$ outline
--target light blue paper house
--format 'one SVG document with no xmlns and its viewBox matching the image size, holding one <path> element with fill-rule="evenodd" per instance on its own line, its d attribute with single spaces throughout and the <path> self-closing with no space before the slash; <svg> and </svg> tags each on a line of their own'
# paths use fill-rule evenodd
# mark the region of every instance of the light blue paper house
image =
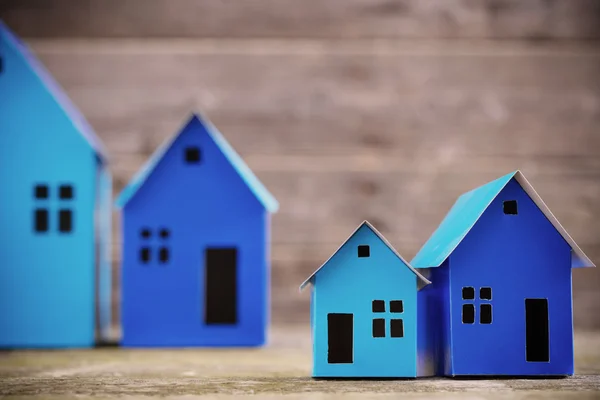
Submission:
<svg viewBox="0 0 600 400">
<path fill-rule="evenodd" d="M 366 220 L 360 225 L 334 254 L 301 285 L 301 290 L 312 282 L 311 303 L 311 324 L 313 340 L 313 377 L 417 377 L 417 294 L 418 288 L 431 283 L 407 263 L 384 237 Z"/>
<path fill-rule="evenodd" d="M 111 178 L 107 168 L 106 155 L 100 142 L 86 122 L 31 52 L 5 25 L 0 22 L 0 183 L 3 189 L 0 198 L 0 347 L 82 347 L 94 345 L 97 325 L 102 336 L 107 335 L 110 322 L 110 256 Z"/>
<path fill-rule="evenodd" d="M 270 216 L 279 209 L 277 202 L 218 131 L 208 120 L 194 114 L 180 132 L 161 146 L 122 192 L 118 200 L 123 216 L 122 316 L 123 346 L 259 346 L 265 342 L 268 324 L 270 268 Z"/>
<path fill-rule="evenodd" d="M 485 375 L 531 376 L 536 375 L 572 375 L 574 370 L 573 351 L 572 268 L 595 266 L 560 224 L 521 172 L 516 171 L 462 195 L 456 202 L 438 228 L 412 261 L 414 268 L 429 268 L 431 284 L 418 293 L 421 328 L 419 332 L 419 356 L 425 369 L 423 375 L 446 375 L 450 376 Z"/>
</svg>

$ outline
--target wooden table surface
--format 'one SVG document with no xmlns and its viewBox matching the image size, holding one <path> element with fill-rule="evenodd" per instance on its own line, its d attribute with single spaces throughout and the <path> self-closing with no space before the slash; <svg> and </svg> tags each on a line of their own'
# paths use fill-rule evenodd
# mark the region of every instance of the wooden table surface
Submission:
<svg viewBox="0 0 600 400">
<path fill-rule="evenodd" d="M 166 397 L 170 399 L 209 398 L 228 398 L 234 396 L 273 397 L 321 399 L 337 398 L 390 397 L 402 393 L 403 398 L 431 398 L 458 399 L 559 398 L 600 399 L 600 332 L 577 332 L 575 345 L 576 357 L 576 373 L 574 377 L 559 379 L 461 379 L 365 380 L 315 380 L 310 377 L 311 359 L 310 334 L 305 326 L 281 326 L 273 329 L 269 346 L 261 349 L 220 350 L 180 349 L 123 349 L 108 347 L 86 350 L 22 351 L 7 351 L 0 353 L 0 397 L 47 399 L 97 399 Z"/>
</svg>

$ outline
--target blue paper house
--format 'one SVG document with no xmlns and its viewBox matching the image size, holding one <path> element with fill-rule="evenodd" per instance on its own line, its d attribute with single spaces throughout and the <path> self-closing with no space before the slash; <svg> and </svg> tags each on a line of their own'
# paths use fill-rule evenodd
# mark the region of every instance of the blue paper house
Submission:
<svg viewBox="0 0 600 400">
<path fill-rule="evenodd" d="M 313 377 L 417 377 L 417 288 L 430 283 L 409 265 L 380 233 L 365 220 L 335 253 L 301 285 L 301 289 L 312 282 L 311 303 L 311 324 L 313 340 Z"/>
<path fill-rule="evenodd" d="M 122 344 L 126 346 L 257 346 L 264 344 L 268 320 L 270 215 L 278 209 L 278 202 L 259 181 L 224 138 L 208 120 L 194 115 L 180 132 L 161 146 L 119 196 L 118 205 L 123 208 Z"/>
<path fill-rule="evenodd" d="M 107 160 L 102 145 L 86 122 L 31 52 L 5 25 L 0 22 L 0 183 L 3 189 L 0 198 L 0 347 L 85 347 L 93 345 L 97 334 L 108 336 L 110 324 L 110 262 L 111 177 L 107 169 Z"/>
<path fill-rule="evenodd" d="M 462 195 L 456 202 L 441 224 L 412 261 L 414 268 L 429 268 L 431 284 L 419 293 L 419 308 L 427 328 L 419 332 L 419 356 L 428 367 L 427 375 L 437 374 L 450 376 L 473 375 L 552 375 L 561 376 L 574 374 L 571 268 L 594 267 L 592 263 L 560 224 L 521 172 L 516 171 Z"/>
</svg>

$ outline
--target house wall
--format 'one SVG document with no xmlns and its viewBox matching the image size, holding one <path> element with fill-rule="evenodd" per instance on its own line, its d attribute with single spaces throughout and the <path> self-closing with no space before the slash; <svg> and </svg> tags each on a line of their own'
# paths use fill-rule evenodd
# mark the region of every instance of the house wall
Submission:
<svg viewBox="0 0 600 400">
<path fill-rule="evenodd" d="M 158 164 L 153 173 L 123 210 L 123 230 L 124 234 L 122 314 L 123 340 L 124 345 L 259 345 L 265 340 L 269 275 L 268 248 L 268 214 L 210 138 L 197 124 L 183 132 Z M 224 247 L 238 248 L 237 300 L 238 324 L 233 326 L 204 326 L 204 254 L 206 247 Z M 190 145 L 198 146 L 201 151 L 201 163 L 197 165 L 184 164 L 184 149 Z M 139 252 L 144 245 L 151 249 L 151 261 L 147 264 L 140 263 Z M 165 265 L 157 261 L 158 251 L 163 245 L 169 249 L 170 257 Z M 158 238 L 159 231 L 162 227 L 171 231 L 168 239 Z M 149 239 L 141 238 L 140 231 L 147 226 L 153 236 Z"/>
<path fill-rule="evenodd" d="M 3 189 L 0 198 L 0 347 L 60 347 L 89 346 L 94 343 L 95 313 L 95 286 L 94 213 L 97 160 L 94 153 L 38 78 L 28 67 L 21 56 L 0 39 L 0 53 L 3 58 L 3 68 L 0 74 L 0 148 L 0 184 Z M 34 232 L 34 209 L 48 210 L 48 231 L 41 233 Z M 60 208 L 70 210 L 72 214 L 72 232 L 59 233 L 58 218 Z M 58 192 L 61 184 L 72 185 L 74 197 L 69 200 L 59 200 Z M 34 185 L 48 185 L 48 199 L 34 199 Z"/>
<path fill-rule="evenodd" d="M 554 375 L 573 374 L 573 348 L 570 249 L 568 245 L 517 182 L 513 179 L 505 187 L 450 257 L 450 291 L 452 334 L 452 375 L 476 374 L 531 375 L 539 374 Z M 525 298 L 542 298 L 548 300 L 549 316 L 550 362 L 526 362 L 526 347 Z M 475 323 L 471 325 L 461 323 L 461 306 L 468 303 L 476 305 Z M 492 307 L 492 324 L 478 323 L 481 303 L 490 303 Z M 502 203 L 506 200 L 518 200 L 518 215 L 504 215 Z M 462 300 L 461 289 L 466 286 L 475 287 L 475 301 Z M 478 300 L 480 287 L 492 287 L 492 301 Z"/>
<path fill-rule="evenodd" d="M 314 299 L 314 335 L 313 376 L 324 377 L 416 377 L 416 309 L 416 277 L 378 237 L 367 226 L 363 226 L 346 242 L 338 252 L 317 275 Z M 328 364 L 328 334 L 327 317 L 328 313 L 352 313 L 354 324 L 353 337 L 354 343 L 353 364 Z M 404 322 L 404 338 L 390 338 L 390 322 L 391 318 L 401 318 Z M 384 338 L 373 338 L 373 318 L 384 318 L 386 334 Z M 357 245 L 370 244 L 370 258 L 357 258 Z M 404 313 L 390 313 L 390 300 L 403 300 Z M 372 300 L 384 300 L 386 313 L 376 313 L 372 311 Z"/>
</svg>

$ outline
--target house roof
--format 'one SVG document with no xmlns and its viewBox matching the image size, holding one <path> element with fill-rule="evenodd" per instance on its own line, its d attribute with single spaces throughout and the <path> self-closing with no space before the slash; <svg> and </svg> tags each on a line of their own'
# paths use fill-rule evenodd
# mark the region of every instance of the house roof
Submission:
<svg viewBox="0 0 600 400">
<path fill-rule="evenodd" d="M 75 128 L 83 137 L 97 155 L 102 162 L 107 162 L 108 158 L 106 150 L 104 146 L 84 117 L 41 63 L 24 43 L 0 20 L 0 41 L 4 42 L 18 54 L 22 56 L 31 69 L 38 77 L 42 83 L 54 98 L 59 106 L 65 113 L 73 124 Z"/>
<path fill-rule="evenodd" d="M 372 224 L 365 220 L 365 221 L 358 226 L 352 233 L 332 255 L 315 271 L 300 285 L 300 291 L 302 291 L 309 283 L 313 282 L 314 278 L 321 269 L 325 267 L 330 260 L 335 256 L 348 240 L 350 240 L 359 229 L 365 225 L 398 257 L 417 277 L 420 282 L 420 288 L 431 283 L 429 280 L 428 280 L 416 270 L 412 267 L 410 263 L 403 258 L 398 252 L 390 243 Z"/>
<path fill-rule="evenodd" d="M 572 250 L 572 267 L 596 267 L 585 254 L 555 217 L 522 173 L 517 170 L 460 196 L 437 229 L 416 255 L 411 262 L 417 268 L 424 268 L 439 267 L 456 248 L 473 227 L 489 206 L 507 184 L 514 178 L 534 202 L 570 246 Z"/>
<path fill-rule="evenodd" d="M 268 211 L 272 213 L 276 212 L 280 206 L 274 197 L 258 179 L 217 129 L 205 118 L 198 114 L 193 114 L 185 126 L 176 134 L 164 141 L 132 179 L 128 185 L 123 189 L 116 202 L 118 207 L 124 207 L 144 184 L 168 150 L 182 133 L 195 124 L 199 124 L 212 139 L 217 146 L 252 192 Z"/>
</svg>

